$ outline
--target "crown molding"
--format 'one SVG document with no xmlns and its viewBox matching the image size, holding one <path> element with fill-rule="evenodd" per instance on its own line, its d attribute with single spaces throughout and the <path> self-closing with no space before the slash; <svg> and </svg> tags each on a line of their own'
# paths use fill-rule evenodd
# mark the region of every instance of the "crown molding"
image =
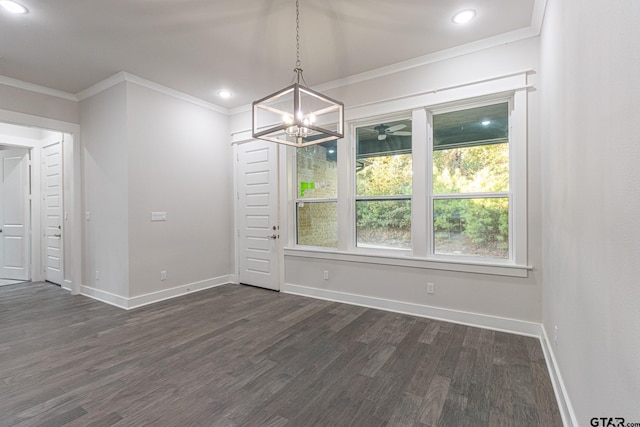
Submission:
<svg viewBox="0 0 640 427">
<path fill-rule="evenodd" d="M 533 7 L 531 24 L 531 28 L 535 31 L 536 35 L 540 35 L 542 28 L 548 0 L 536 0 Z"/>
<path fill-rule="evenodd" d="M 230 114 L 228 109 L 173 89 L 167 87 L 127 72 L 121 71 L 102 81 L 78 93 L 76 96 L 81 101 L 95 95 L 116 85 L 126 81 L 155 91 L 207 109 L 221 113 L 226 115 Z"/>
<path fill-rule="evenodd" d="M 78 101 L 82 101 L 95 95 L 121 83 L 126 81 L 126 72 L 121 71 L 81 91 L 76 94 Z"/>
<path fill-rule="evenodd" d="M 0 84 L 34 92 L 46 95 L 52 96 L 71 101 L 78 101 L 77 97 L 74 94 L 50 88 L 36 84 L 31 83 L 9 77 L 0 75 Z"/>
</svg>

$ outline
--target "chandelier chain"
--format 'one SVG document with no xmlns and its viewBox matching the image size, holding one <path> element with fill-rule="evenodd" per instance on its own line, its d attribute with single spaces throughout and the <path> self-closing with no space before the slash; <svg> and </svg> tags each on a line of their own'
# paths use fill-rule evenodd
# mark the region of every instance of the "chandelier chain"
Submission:
<svg viewBox="0 0 640 427">
<path fill-rule="evenodd" d="M 296 0 L 296 58 L 297 56 L 296 65 L 296 70 L 300 69 L 301 67 L 300 54 L 300 48 L 299 21 L 299 0 Z"/>
</svg>

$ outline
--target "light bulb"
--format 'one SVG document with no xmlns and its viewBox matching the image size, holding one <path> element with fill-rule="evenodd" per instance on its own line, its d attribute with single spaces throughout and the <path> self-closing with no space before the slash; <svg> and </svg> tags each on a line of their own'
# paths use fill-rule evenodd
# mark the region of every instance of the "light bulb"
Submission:
<svg viewBox="0 0 640 427">
<path fill-rule="evenodd" d="M 0 6 L 4 8 L 6 10 L 12 13 L 17 14 L 24 14 L 28 13 L 28 10 L 23 6 L 13 1 L 7 0 L 0 0 Z"/>
<path fill-rule="evenodd" d="M 458 13 L 452 18 L 453 22 L 457 24 L 462 24 L 467 23 L 472 20 L 475 16 L 476 14 L 475 10 L 468 9 L 470 10 L 465 10 Z"/>
</svg>

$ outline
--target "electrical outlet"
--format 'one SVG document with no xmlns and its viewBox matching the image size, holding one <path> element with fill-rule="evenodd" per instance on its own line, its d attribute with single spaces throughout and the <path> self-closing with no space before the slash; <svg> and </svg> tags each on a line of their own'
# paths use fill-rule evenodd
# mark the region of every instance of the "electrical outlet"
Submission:
<svg viewBox="0 0 640 427">
<path fill-rule="evenodd" d="M 434 294 L 435 290 L 434 289 L 434 284 L 432 283 L 427 283 L 427 293 L 430 294 Z"/>
<path fill-rule="evenodd" d="M 557 343 L 558 341 L 558 326 L 556 325 L 554 325 L 554 343 Z"/>
<path fill-rule="evenodd" d="M 160 272 L 160 280 L 166 280 L 167 278 L 167 272 L 163 270 L 163 271 Z"/>
<path fill-rule="evenodd" d="M 329 271 L 325 270 L 323 273 L 323 278 L 324 280 L 328 280 L 329 278 Z"/>
</svg>

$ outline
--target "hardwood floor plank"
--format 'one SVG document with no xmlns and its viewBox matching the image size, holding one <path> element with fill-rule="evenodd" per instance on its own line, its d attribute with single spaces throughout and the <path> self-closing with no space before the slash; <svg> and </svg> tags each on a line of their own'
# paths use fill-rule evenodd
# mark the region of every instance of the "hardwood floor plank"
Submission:
<svg viewBox="0 0 640 427">
<path fill-rule="evenodd" d="M 112 412 L 93 420 L 89 418 L 83 420 L 84 425 L 87 427 L 109 427 L 114 425 L 118 422 L 122 420 L 122 418 L 118 413 Z"/>
<path fill-rule="evenodd" d="M 416 421 L 419 417 L 423 401 L 423 397 L 418 397 L 408 393 L 404 393 L 399 403 L 396 407 L 389 421 L 389 425 L 399 427 L 405 427 L 420 426 L 425 424 L 420 423 L 416 423 Z"/>
<path fill-rule="evenodd" d="M 427 324 L 425 329 L 419 340 L 420 343 L 432 344 L 438 333 L 440 329 L 441 322 L 434 320 L 430 320 Z"/>
<path fill-rule="evenodd" d="M 443 405 L 440 414 L 437 424 L 439 426 L 457 426 L 461 427 L 469 425 L 469 426 L 480 427 L 481 424 L 475 421 L 470 419 L 466 412 L 468 397 L 456 393 L 455 391 L 450 388 Z"/>
<path fill-rule="evenodd" d="M 489 400 L 490 404 L 489 421 L 489 425 L 494 426 L 513 426 L 513 396 L 511 388 L 511 382 L 508 367 L 495 363 L 492 367 L 489 388 Z"/>
<path fill-rule="evenodd" d="M 561 416 L 557 405 L 554 391 L 550 379 L 546 364 L 544 360 L 532 362 L 530 367 L 533 380 L 533 384 L 535 396 L 536 406 L 538 410 L 538 417 L 540 425 L 549 426 L 561 426 Z"/>
<path fill-rule="evenodd" d="M 449 392 L 450 379 L 437 375 L 432 380 L 424 400 L 424 404 L 420 416 L 420 422 L 428 426 L 436 426 L 438 425 L 443 407 Z"/>
</svg>

